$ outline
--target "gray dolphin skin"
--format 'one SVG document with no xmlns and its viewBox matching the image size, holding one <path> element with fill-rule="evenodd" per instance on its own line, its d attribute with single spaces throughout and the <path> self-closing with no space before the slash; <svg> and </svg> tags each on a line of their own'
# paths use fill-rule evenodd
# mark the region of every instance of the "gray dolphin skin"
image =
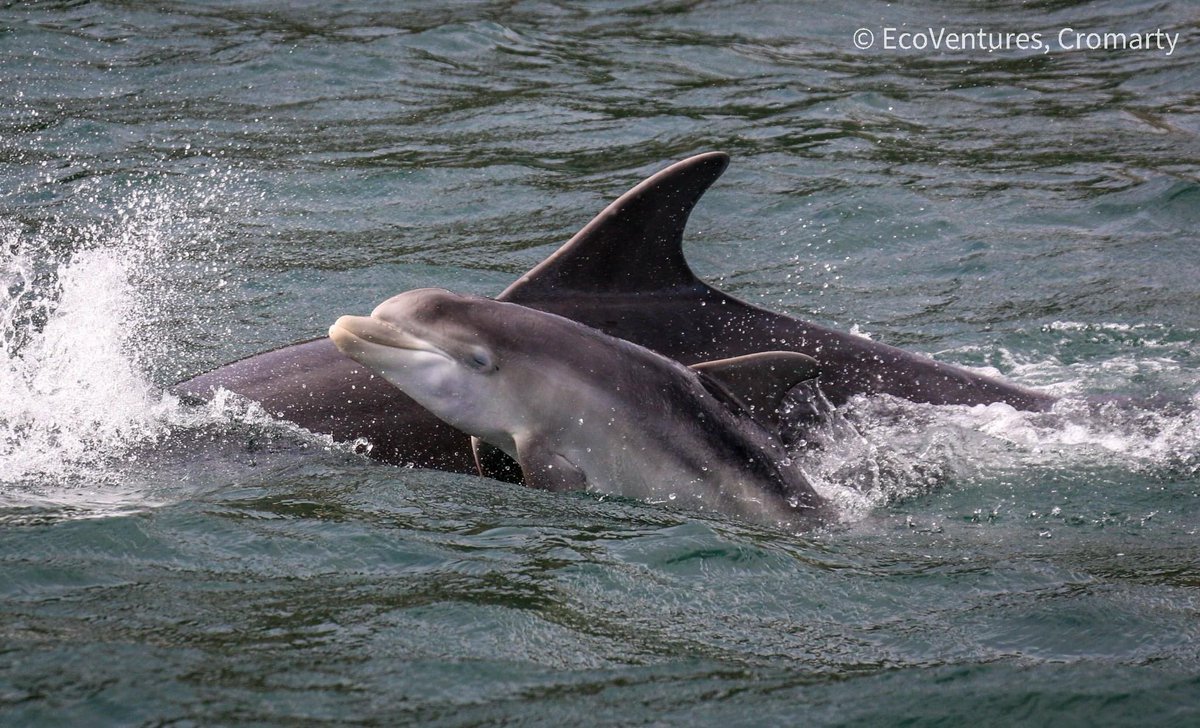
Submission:
<svg viewBox="0 0 1200 728">
<path fill-rule="evenodd" d="M 1057 401 L 1054 397 L 874 341 L 750 305 L 705 284 L 692 273 L 682 252 L 682 237 L 689 214 L 702 195 L 728 166 L 725 153 L 711 152 L 685 159 L 651 176 L 613 202 L 561 248 L 506 289 L 496 298 L 560 315 L 643 346 L 685 364 L 781 349 L 812 355 L 822 363 L 821 390 L 836 405 L 857 394 L 888 394 L 921 403 L 970 405 L 1003 402 L 1023 410 L 1047 410 Z M 329 338 L 319 338 L 248 357 L 178 384 L 174 390 L 185 398 L 205 400 L 221 387 L 262 404 L 268 412 L 340 441 L 368 440 L 371 456 L 384 461 L 461 472 L 475 472 L 476 466 L 467 438 L 360 364 L 339 352 Z"/>
<path fill-rule="evenodd" d="M 490 445 L 518 461 L 526 485 L 557 491 L 580 490 L 654 500 L 801 528 L 828 520 L 828 508 L 790 461 L 771 423 L 781 398 L 794 387 L 817 376 L 819 369 L 813 358 L 793 352 L 769 352 L 688 367 L 645 348 L 559 316 L 518 305 L 434 289 L 420 289 L 395 296 L 379 305 L 370 316 L 341 316 L 328 332 L 338 349 L 400 389 L 448 424 L 474 437 L 481 472 L 487 472 L 485 446 Z"/>
</svg>

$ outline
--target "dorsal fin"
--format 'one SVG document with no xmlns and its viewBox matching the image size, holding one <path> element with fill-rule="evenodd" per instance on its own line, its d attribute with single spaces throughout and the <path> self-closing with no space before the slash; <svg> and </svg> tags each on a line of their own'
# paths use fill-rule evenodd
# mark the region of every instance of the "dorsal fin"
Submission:
<svg viewBox="0 0 1200 728">
<path fill-rule="evenodd" d="M 727 167 L 729 158 L 724 152 L 711 152 L 694 156 L 676 163 L 645 180 L 614 201 L 558 250 L 507 288 L 497 299 L 508 301 L 541 300 L 573 293 L 621 293 L 671 291 L 702 286 L 689 267 L 682 253 L 682 237 L 689 214 L 702 195 Z"/>
<path fill-rule="evenodd" d="M 700 380 L 707 385 L 706 378 L 714 380 L 728 391 L 715 393 L 719 398 L 730 393 L 748 409 L 750 415 L 760 422 L 778 426 L 778 409 L 784 396 L 802 382 L 817 378 L 821 371 L 817 361 L 811 357 L 797 352 L 771 351 L 694 364 L 690 368 L 704 375 Z"/>
</svg>

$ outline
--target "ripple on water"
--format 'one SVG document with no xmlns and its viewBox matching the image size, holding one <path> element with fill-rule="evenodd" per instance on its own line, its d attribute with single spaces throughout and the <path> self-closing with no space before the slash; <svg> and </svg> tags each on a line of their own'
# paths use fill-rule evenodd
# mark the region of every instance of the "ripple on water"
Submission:
<svg viewBox="0 0 1200 728">
<path fill-rule="evenodd" d="M 4 10 L 7 97 L 0 111 L 0 639 L 0 708 L 6 723 L 295 723 L 328 722 L 696 724 L 966 722 L 1185 723 L 1196 712 L 1196 234 L 1199 44 L 1185 41 L 1170 59 L 1140 53 L 857 53 L 849 38 L 861 26 L 1190 30 L 1186 3 L 1104 0 L 1080 4 L 848 3 L 835 14 L 787 3 L 481 4 L 36 5 Z M 693 213 L 686 249 L 698 272 L 747 300 L 1064 394 L 1070 400 L 1047 414 L 1001 407 L 935 408 L 878 398 L 852 401 L 795 459 L 846 516 L 833 527 L 803 535 L 638 501 L 543 493 L 469 477 L 377 466 L 227 398 L 197 411 L 161 395 L 161 386 L 220 362 L 324 331 L 328 311 L 360 308 L 418 284 L 493 294 L 560 244 L 618 194 L 668 161 L 711 148 L 731 151 L 734 164 Z M 1168 395 L 1165 406 L 1082 406 L 1083 395 Z"/>
</svg>

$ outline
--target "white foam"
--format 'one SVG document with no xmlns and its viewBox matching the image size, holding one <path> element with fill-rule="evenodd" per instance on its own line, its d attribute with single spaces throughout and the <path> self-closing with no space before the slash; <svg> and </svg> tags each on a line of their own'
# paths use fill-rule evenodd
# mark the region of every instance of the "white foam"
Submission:
<svg viewBox="0 0 1200 728">
<path fill-rule="evenodd" d="M 946 406 L 921 405 L 888 397 L 858 397 L 832 415 L 834 432 L 817 433 L 822 447 L 796 457 L 819 492 L 837 505 L 845 521 L 856 521 L 889 502 L 925 493 L 952 481 L 969 483 L 974 479 L 1024 471 L 1114 467 L 1129 471 L 1194 478 L 1200 469 L 1200 394 L 1193 394 L 1190 405 L 1152 410 L 1129 405 L 1091 405 L 1067 399 L 1048 413 L 1023 412 L 1008 405 Z"/>
<path fill-rule="evenodd" d="M 1037 358 L 1000 349 L 983 352 L 1004 368 L 976 367 L 972 370 L 1038 387 L 1064 398 L 1051 412 L 1025 412 L 1000 403 L 974 406 L 937 406 L 917 404 L 885 396 L 858 397 L 832 414 L 814 436 L 822 446 L 796 456 L 820 493 L 837 504 L 846 521 L 857 521 L 885 503 L 923 493 L 950 482 L 965 483 L 1033 470 L 1112 468 L 1167 477 L 1195 477 L 1200 467 L 1200 375 L 1179 363 L 1194 339 L 1193 332 L 1170 330 L 1160 325 L 1064 324 L 1049 327 L 1068 336 L 1057 345 L 1074 352 L 1084 336 L 1093 349 L 1095 332 L 1110 332 L 1121 337 L 1109 350 L 1089 351 L 1089 359 L 1065 363 L 1053 353 Z M 1084 401 L 1087 394 L 1110 392 L 1175 393 L 1174 405 L 1094 404 Z M 1137 346 L 1128 347 L 1132 335 Z"/>
<path fill-rule="evenodd" d="M 162 491 L 148 486 L 146 479 L 129 478 L 129 465 L 157 445 L 188 430 L 218 423 L 262 424 L 273 421 L 262 411 L 223 394 L 204 408 L 186 407 L 153 383 L 147 371 L 165 351 L 172 332 L 154 324 L 178 291 L 163 290 L 170 277 L 158 273 L 190 242 L 214 235 L 206 220 L 188 220 L 186 206 L 204 202 L 189 191 L 177 189 L 130 195 L 107 216 L 74 229 L 48 226 L 35 233 L 8 221 L 0 221 L 0 282 L 0 419 L 0 505 L 11 507 L 61 507 L 86 516 L 146 507 L 161 503 Z"/>
<path fill-rule="evenodd" d="M 863 330 L 862 329 L 859 324 L 856 323 L 851 326 L 849 333 L 854 336 L 868 340 L 873 340 L 871 334 Z"/>
<path fill-rule="evenodd" d="M 0 409 L 4 414 L 6 432 L 0 452 L 0 480 L 21 480 L 31 473 L 55 471 L 65 462 L 79 463 L 92 460 L 106 448 L 141 439 L 161 421 L 166 402 L 151 389 L 127 352 L 124 322 L 128 320 L 130 304 L 124 266 L 118 254 L 110 250 L 92 250 L 80 252 L 71 263 L 59 266 L 57 279 L 63 293 L 46 324 L 17 355 L 6 360 L 0 370 Z"/>
</svg>

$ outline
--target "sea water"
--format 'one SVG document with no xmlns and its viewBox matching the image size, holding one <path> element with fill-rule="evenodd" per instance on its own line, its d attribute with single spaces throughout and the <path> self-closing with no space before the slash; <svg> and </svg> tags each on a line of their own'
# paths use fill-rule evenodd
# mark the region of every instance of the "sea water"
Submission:
<svg viewBox="0 0 1200 728">
<path fill-rule="evenodd" d="M 46 3 L 0 9 L 0 540 L 0 721 L 7 725 L 436 724 L 1186 724 L 1200 711 L 1200 453 L 1200 263 L 1200 93 L 1195 11 L 1189 3 L 845 3 L 837 8 L 789 3 L 198 3 Z M 238 357 L 322 333 L 339 314 L 364 313 L 392 293 L 427 285 L 493 295 L 561 244 L 614 197 L 671 161 L 717 148 L 733 163 L 692 214 L 684 250 L 700 276 L 742 299 L 1064 396 L 1052 412 L 1022 413 L 1002 404 L 943 408 L 880 397 L 855 399 L 832 415 L 796 461 L 842 514 L 840 524 L 806 534 L 640 501 L 535 491 L 474 477 L 380 465 L 229 395 L 189 408 L 166 391 L 171 383 Z M 1182 34 L 1175 49 L 907 49 L 883 47 L 887 32 L 1169 32 Z M 1146 404 L 1085 404 L 1122 394 Z"/>
</svg>

